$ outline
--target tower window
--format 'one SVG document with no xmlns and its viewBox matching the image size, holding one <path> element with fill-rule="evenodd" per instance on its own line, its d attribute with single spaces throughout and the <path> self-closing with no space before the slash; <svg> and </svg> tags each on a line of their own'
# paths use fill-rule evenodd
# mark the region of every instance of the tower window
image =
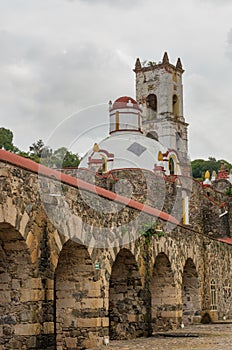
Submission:
<svg viewBox="0 0 232 350">
<path fill-rule="evenodd" d="M 179 102 L 178 97 L 177 95 L 173 95 L 173 99 L 172 103 L 173 111 L 174 116 L 179 116 Z"/>
<path fill-rule="evenodd" d="M 155 94 L 152 94 L 148 95 L 146 100 L 147 104 L 147 107 L 152 109 L 153 111 L 157 112 L 157 96 Z"/>
<path fill-rule="evenodd" d="M 171 157 L 169 160 L 169 169 L 170 175 L 174 175 L 175 173 L 175 163 L 173 158 Z"/>
</svg>

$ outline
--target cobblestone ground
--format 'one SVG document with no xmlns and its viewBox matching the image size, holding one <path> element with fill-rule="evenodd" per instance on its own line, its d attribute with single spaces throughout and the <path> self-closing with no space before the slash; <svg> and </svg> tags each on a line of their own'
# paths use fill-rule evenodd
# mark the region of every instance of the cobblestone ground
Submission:
<svg viewBox="0 0 232 350">
<path fill-rule="evenodd" d="M 225 323 L 223 324 L 201 325 L 196 325 L 179 330 L 166 333 L 164 333 L 164 336 L 160 333 L 148 338 L 141 338 L 125 341 L 110 341 L 109 345 L 94 349 L 97 350 L 145 350 L 186 350 L 184 349 L 193 350 L 197 349 L 212 350 L 232 350 L 232 323 Z"/>
</svg>

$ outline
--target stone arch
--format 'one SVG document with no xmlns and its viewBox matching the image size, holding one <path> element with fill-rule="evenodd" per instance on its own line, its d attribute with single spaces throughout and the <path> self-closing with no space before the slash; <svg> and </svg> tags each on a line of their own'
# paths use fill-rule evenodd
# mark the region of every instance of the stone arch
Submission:
<svg viewBox="0 0 232 350">
<path fill-rule="evenodd" d="M 4 349 L 21 349 L 28 348 L 30 344 L 38 345 L 41 329 L 40 318 L 44 295 L 41 278 L 36 278 L 31 261 L 30 252 L 24 239 L 18 230 L 7 223 L 0 223 L 0 296 L 1 304 L 0 311 L 1 337 L 4 344 Z"/>
<path fill-rule="evenodd" d="M 149 94 L 146 99 L 146 103 L 148 116 L 148 120 L 151 120 L 155 118 L 157 114 L 157 107 L 158 103 L 157 99 L 157 95 L 153 94 Z"/>
<path fill-rule="evenodd" d="M 56 318 L 55 326 L 56 340 L 57 348 L 61 348 L 65 350 L 73 348 L 74 349 L 94 347 L 100 342 L 100 338 L 103 338 L 105 329 L 103 325 L 103 319 L 101 314 L 103 307 L 103 301 L 101 293 L 100 283 L 96 278 L 96 274 L 90 257 L 86 247 L 73 241 L 68 240 L 64 245 L 59 257 L 59 259 L 55 273 L 55 320 Z"/>
<path fill-rule="evenodd" d="M 151 260 L 150 268 L 153 274 L 153 271 L 157 256 L 164 254 L 167 258 L 170 264 L 170 267 L 172 271 L 174 281 L 179 281 L 182 275 L 182 271 L 181 268 L 176 268 L 183 265 L 181 260 L 180 262 L 179 259 L 178 253 L 179 249 L 179 246 L 175 240 L 171 239 L 170 239 L 164 235 L 163 236 L 159 238 L 159 241 L 157 245 L 157 240 L 154 239 L 156 237 L 153 237 L 153 245 Z M 172 259 L 168 258 L 172 255 Z"/>
<path fill-rule="evenodd" d="M 201 314 L 201 305 L 200 290 L 200 286 L 198 274 L 196 266 L 194 263 L 193 259 L 189 258 L 186 261 L 183 271 L 182 280 L 182 322 L 185 324 L 190 324 L 200 322 Z"/>
<path fill-rule="evenodd" d="M 151 310 L 152 327 L 154 331 L 173 328 L 179 323 L 178 319 L 180 307 L 180 303 L 178 303 L 177 294 L 177 289 L 174 280 L 174 273 L 172 269 L 170 261 L 168 257 L 165 253 L 161 252 L 156 257 L 153 269 L 151 281 Z"/>
<path fill-rule="evenodd" d="M 110 326 L 109 331 L 111 339 L 124 339 L 135 338 L 147 334 L 148 326 L 146 320 L 146 300 L 145 293 L 142 286 L 142 283 L 135 257 L 130 250 L 123 248 L 118 253 L 114 262 L 109 283 L 109 320 Z"/>
<path fill-rule="evenodd" d="M 13 202 L 12 198 L 11 197 L 7 197 L 5 202 L 0 205 L 0 222 L 9 224 L 17 230 L 25 240 L 27 245 L 27 234 L 25 229 L 27 224 L 28 224 L 30 218 L 26 210 L 22 210 L 21 206 L 16 206 Z"/>
<path fill-rule="evenodd" d="M 156 95 L 152 93 L 153 94 L 149 94 L 146 99 L 147 107 L 151 109 L 155 112 L 157 112 L 157 97 Z"/>
</svg>

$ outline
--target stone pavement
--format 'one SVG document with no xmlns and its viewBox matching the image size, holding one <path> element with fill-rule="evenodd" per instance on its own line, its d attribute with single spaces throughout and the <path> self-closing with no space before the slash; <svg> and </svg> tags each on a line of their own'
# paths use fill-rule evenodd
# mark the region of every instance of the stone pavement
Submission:
<svg viewBox="0 0 232 350">
<path fill-rule="evenodd" d="M 232 323 L 225 323 L 220 324 L 200 325 L 195 325 L 174 331 L 164 333 L 160 333 L 148 338 L 140 338 L 124 341 L 110 341 L 109 346 L 102 346 L 99 348 L 95 348 L 95 350 L 166 350 L 192 350 L 199 349 L 210 350 L 232 350 Z"/>
</svg>

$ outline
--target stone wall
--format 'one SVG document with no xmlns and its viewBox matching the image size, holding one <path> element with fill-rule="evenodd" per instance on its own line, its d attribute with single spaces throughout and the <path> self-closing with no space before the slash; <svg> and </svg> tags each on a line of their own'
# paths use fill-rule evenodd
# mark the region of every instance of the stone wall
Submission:
<svg viewBox="0 0 232 350">
<path fill-rule="evenodd" d="M 232 246 L 203 235 L 200 203 L 195 206 L 195 216 L 199 230 L 181 226 L 172 227 L 162 220 L 116 201 L 109 200 L 90 191 L 63 184 L 54 179 L 43 178 L 38 180 L 38 174 L 0 162 L 0 238 L 1 244 L 0 267 L 0 293 L 1 297 L 0 320 L 0 349 L 35 349 L 40 350 L 63 349 L 70 350 L 101 345 L 105 336 L 113 338 L 129 338 L 149 334 L 157 330 L 179 327 L 181 322 L 199 322 L 206 313 L 213 319 L 232 317 L 231 297 L 232 265 Z M 105 247 L 91 245 L 90 237 L 98 242 L 103 238 L 101 228 L 107 236 Z M 216 304 L 212 304 L 213 288 L 215 284 Z M 145 225 L 141 225 L 137 219 L 140 214 Z M 117 245 L 110 244 L 117 239 Z M 196 199 L 199 194 L 193 192 Z"/>
<path fill-rule="evenodd" d="M 177 291 L 174 278 L 174 274 L 172 270 L 170 261 L 165 253 L 159 253 L 155 259 L 155 263 L 153 268 L 152 277 L 150 285 L 151 295 L 151 317 L 152 327 L 154 331 L 161 330 L 167 330 L 178 325 L 178 319 L 177 314 L 180 309 L 181 311 L 181 305 L 178 301 Z"/>
<path fill-rule="evenodd" d="M 104 322 L 106 325 L 106 308 L 103 304 L 103 297 L 100 284 L 95 275 L 95 270 L 87 250 L 85 247 L 69 240 L 63 247 L 59 259 L 55 274 L 55 288 L 56 310 L 56 340 L 57 350 L 61 350 L 74 349 L 84 347 L 88 348 L 96 345 L 98 337 L 108 334 L 104 329 Z"/>
<path fill-rule="evenodd" d="M 141 277 L 139 273 L 139 269 L 134 256 L 132 254 L 129 249 L 121 249 L 117 256 L 112 268 L 112 271 L 109 283 L 109 314 L 110 328 L 109 330 L 111 339 L 123 339 L 134 338 L 140 336 L 148 335 L 148 323 L 146 320 L 146 294 L 142 285 Z"/>
<path fill-rule="evenodd" d="M 231 184 L 226 180 L 218 180 L 213 182 L 212 186 L 202 186 L 202 184 L 188 177 L 165 177 L 157 176 L 150 171 L 138 169 L 115 170 L 106 176 L 102 176 L 83 169 L 78 169 L 78 177 L 91 183 L 119 194 L 133 199 L 168 213 L 177 218 L 181 224 L 183 215 L 182 202 L 182 192 L 185 190 L 190 198 L 189 208 L 189 218 L 190 226 L 197 231 L 202 232 L 215 238 L 220 237 L 231 237 L 232 231 L 232 215 L 229 214 L 232 212 L 232 196 L 227 194 Z M 227 211 L 228 214 L 220 216 Z"/>
<path fill-rule="evenodd" d="M 199 183 L 194 180 L 191 193 L 190 208 L 190 223 L 193 228 L 198 231 L 215 238 L 222 237 L 231 237 L 232 231 L 231 211 L 232 207 L 232 196 L 227 194 L 227 190 L 231 185 L 225 180 L 221 180 L 219 181 L 215 181 L 212 186 L 203 186 Z M 220 192 L 218 188 L 221 190 Z"/>
</svg>

